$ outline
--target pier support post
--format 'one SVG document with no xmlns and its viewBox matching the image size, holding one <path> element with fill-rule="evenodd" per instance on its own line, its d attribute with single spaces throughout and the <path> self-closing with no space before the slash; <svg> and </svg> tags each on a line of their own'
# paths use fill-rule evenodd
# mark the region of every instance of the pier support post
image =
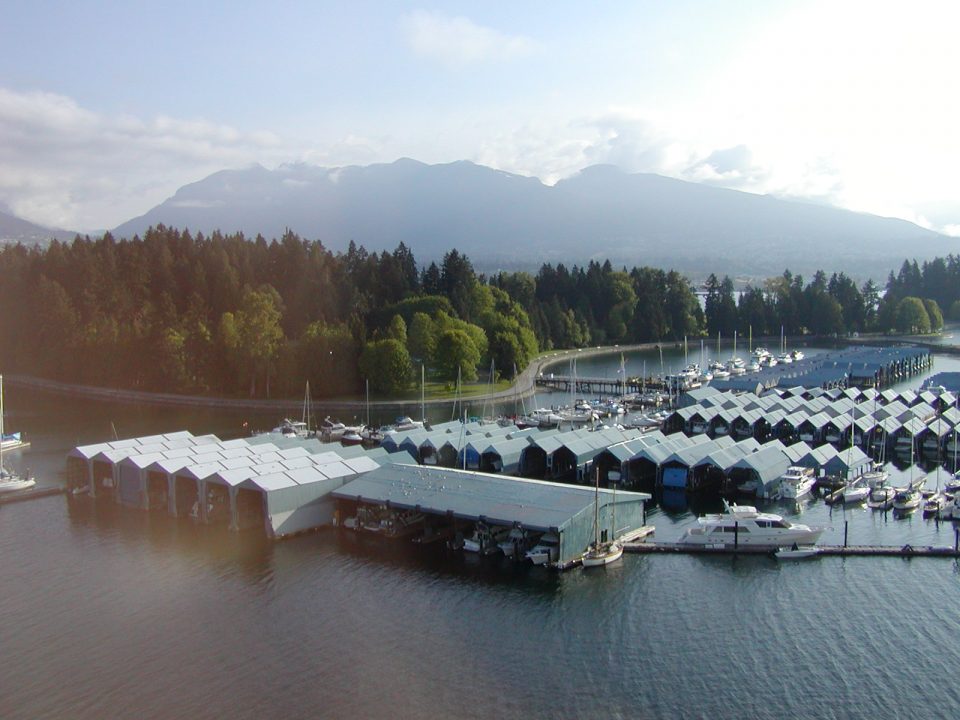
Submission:
<svg viewBox="0 0 960 720">
<path fill-rule="evenodd" d="M 735 521 L 735 552 L 738 548 L 739 534 L 739 523 Z"/>
<path fill-rule="evenodd" d="M 849 521 L 845 519 L 844 524 L 844 547 L 846 548 L 848 544 L 848 525 Z"/>
<path fill-rule="evenodd" d="M 955 528 L 955 552 L 960 552 L 960 528 Z"/>
</svg>

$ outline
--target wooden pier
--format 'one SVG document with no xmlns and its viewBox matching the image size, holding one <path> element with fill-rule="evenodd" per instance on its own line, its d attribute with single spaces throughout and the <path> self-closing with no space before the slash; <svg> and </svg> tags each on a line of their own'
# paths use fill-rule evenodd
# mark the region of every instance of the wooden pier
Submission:
<svg viewBox="0 0 960 720">
<path fill-rule="evenodd" d="M 637 394 L 643 391 L 658 391 L 666 393 L 669 389 L 663 381 L 657 378 L 650 378 L 643 380 L 636 378 L 628 378 L 625 382 L 618 378 L 578 377 L 548 373 L 539 375 L 536 379 L 537 386 L 549 388 L 553 390 L 565 392 L 572 392 L 579 395 L 594 397 L 598 396 L 615 397 L 625 394 Z"/>
<path fill-rule="evenodd" d="M 895 557 L 908 558 L 919 557 L 960 558 L 960 550 L 954 547 L 940 546 L 906 545 L 900 546 L 829 545 L 817 545 L 818 556 L 849 557 Z M 675 543 L 635 542 L 624 544 L 624 552 L 643 554 L 656 554 L 739 555 L 772 555 L 777 548 L 767 547 L 736 546 L 714 547 Z"/>
</svg>

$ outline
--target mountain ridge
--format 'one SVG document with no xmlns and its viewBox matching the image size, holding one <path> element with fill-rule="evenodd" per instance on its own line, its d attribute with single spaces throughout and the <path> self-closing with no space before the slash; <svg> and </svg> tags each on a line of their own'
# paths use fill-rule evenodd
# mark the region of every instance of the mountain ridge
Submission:
<svg viewBox="0 0 960 720">
<path fill-rule="evenodd" d="M 270 170 L 261 166 L 221 171 L 179 189 L 171 198 L 112 231 L 117 237 L 130 237 L 160 223 L 197 232 L 242 232 L 248 236 L 280 237 L 287 229 L 339 252 L 353 241 L 370 251 L 391 250 L 404 241 L 421 262 L 439 259 L 452 247 L 467 255 L 479 266 L 537 266 L 543 262 L 574 264 L 609 259 L 616 264 L 669 266 L 687 272 L 777 274 L 787 267 L 798 273 L 819 268 L 885 276 L 908 256 L 925 259 L 958 251 L 958 241 L 902 220 L 854 212 L 831 206 L 753 194 L 645 173 L 628 173 L 613 166 L 592 166 L 553 185 L 467 161 L 430 165 L 406 157 L 391 163 L 331 168 L 301 163 Z"/>
</svg>

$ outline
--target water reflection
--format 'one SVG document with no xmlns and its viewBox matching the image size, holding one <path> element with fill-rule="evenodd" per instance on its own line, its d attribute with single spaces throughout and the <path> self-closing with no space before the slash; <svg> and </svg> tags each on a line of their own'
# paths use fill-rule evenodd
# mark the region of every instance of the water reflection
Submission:
<svg viewBox="0 0 960 720">
<path fill-rule="evenodd" d="M 148 550 L 158 557 L 177 557 L 186 561 L 188 565 L 205 567 L 218 577 L 239 574 L 253 585 L 270 587 L 274 576 L 273 564 L 276 544 L 270 541 L 260 531 L 232 532 L 224 528 L 202 525 L 156 513 L 132 511 L 114 504 L 95 501 L 89 498 L 66 496 L 67 514 L 73 534 L 81 538 L 88 536 L 91 531 L 103 543 L 119 537 L 127 548 Z"/>
</svg>

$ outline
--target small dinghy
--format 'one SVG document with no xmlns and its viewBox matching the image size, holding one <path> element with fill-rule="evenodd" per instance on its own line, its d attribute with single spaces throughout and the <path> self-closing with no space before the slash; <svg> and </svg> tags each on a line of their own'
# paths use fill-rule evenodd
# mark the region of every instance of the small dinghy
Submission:
<svg viewBox="0 0 960 720">
<path fill-rule="evenodd" d="M 804 546 L 793 545 L 792 547 L 782 547 L 776 550 L 774 554 L 777 560 L 798 559 L 803 559 L 813 557 L 818 555 L 820 551 L 818 547 L 810 545 Z"/>
</svg>

